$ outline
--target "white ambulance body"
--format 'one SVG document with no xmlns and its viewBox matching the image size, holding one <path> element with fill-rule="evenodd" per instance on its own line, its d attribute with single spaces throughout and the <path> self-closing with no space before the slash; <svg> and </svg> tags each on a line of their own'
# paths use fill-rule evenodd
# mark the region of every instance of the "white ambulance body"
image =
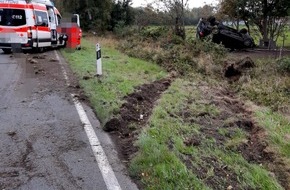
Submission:
<svg viewBox="0 0 290 190">
<path fill-rule="evenodd" d="M 0 47 L 5 53 L 9 53 L 15 47 L 23 49 L 35 49 L 39 51 L 43 50 L 43 48 L 51 47 L 64 46 L 67 38 L 65 34 L 58 34 L 56 29 L 58 24 L 58 19 L 56 18 L 61 16 L 60 15 L 56 8 L 49 1 L 39 0 L 33 0 L 28 2 L 23 0 L 0 0 Z"/>
</svg>

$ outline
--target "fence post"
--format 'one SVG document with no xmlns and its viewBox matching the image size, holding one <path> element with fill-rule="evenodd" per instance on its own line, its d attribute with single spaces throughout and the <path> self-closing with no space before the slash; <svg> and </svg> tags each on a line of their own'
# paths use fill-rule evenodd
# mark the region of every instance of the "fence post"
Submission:
<svg viewBox="0 0 290 190">
<path fill-rule="evenodd" d="M 102 75 L 102 68 L 101 53 L 101 48 L 99 43 L 97 43 L 96 46 L 96 61 L 97 71 L 96 75 L 98 76 Z"/>
</svg>

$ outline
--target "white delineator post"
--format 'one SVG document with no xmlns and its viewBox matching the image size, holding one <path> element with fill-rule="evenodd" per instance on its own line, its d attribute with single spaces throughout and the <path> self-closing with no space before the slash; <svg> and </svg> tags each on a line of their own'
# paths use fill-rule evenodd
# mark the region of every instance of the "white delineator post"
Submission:
<svg viewBox="0 0 290 190">
<path fill-rule="evenodd" d="M 101 48 L 99 43 L 97 43 L 96 46 L 96 59 L 97 73 L 95 73 L 99 76 L 102 75 L 102 68 L 101 53 Z"/>
</svg>

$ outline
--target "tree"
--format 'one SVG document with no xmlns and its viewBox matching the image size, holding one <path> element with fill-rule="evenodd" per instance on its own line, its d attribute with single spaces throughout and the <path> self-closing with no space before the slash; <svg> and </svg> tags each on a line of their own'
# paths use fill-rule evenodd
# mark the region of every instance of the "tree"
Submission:
<svg viewBox="0 0 290 190">
<path fill-rule="evenodd" d="M 150 25 L 154 25 L 159 24 L 158 19 L 160 19 L 160 17 L 158 17 L 158 13 L 156 12 L 152 6 L 148 5 L 146 6 L 148 7 L 139 7 L 134 10 L 135 12 L 135 23 L 138 27 L 139 32 L 143 26 L 144 27 Z"/>
<path fill-rule="evenodd" d="M 288 13 L 286 12 L 289 10 L 290 6 L 290 1 L 288 0 L 276 0 L 268 1 L 266 0 L 254 2 L 253 0 L 248 3 L 247 7 L 252 8 L 250 9 L 254 10 L 249 12 L 253 21 L 258 27 L 263 37 L 263 42 L 269 42 L 267 41 L 272 40 L 276 41 L 278 37 L 286 23 L 286 17 Z"/>
<path fill-rule="evenodd" d="M 214 9 L 214 7 L 209 5 L 204 5 L 200 10 L 200 17 L 206 18 L 213 15 Z"/>
<path fill-rule="evenodd" d="M 236 27 L 238 31 L 239 29 L 239 24 L 240 16 L 236 10 L 237 10 L 239 6 L 238 2 L 239 4 L 238 0 L 222 0 L 220 3 L 220 8 L 217 15 L 220 19 L 224 19 L 228 17 L 230 18 L 233 23 L 236 23 L 232 21 L 236 21 L 237 25 Z"/>
<path fill-rule="evenodd" d="M 63 1 L 59 0 L 55 0 L 56 6 L 61 7 L 63 12 L 72 13 L 78 13 L 80 16 L 81 21 L 82 25 L 82 28 L 86 30 L 105 30 L 108 28 L 110 21 L 113 2 L 112 0 L 69 0 Z"/>
<path fill-rule="evenodd" d="M 286 15 L 287 17 L 290 7 L 290 0 L 222 0 L 220 4 L 220 11 L 234 19 L 240 19 L 244 20 L 247 25 L 250 22 L 254 23 L 258 28 L 261 34 L 264 45 L 269 45 L 269 42 L 276 41 L 278 37 L 282 32 L 287 20 Z"/>
<path fill-rule="evenodd" d="M 188 4 L 188 0 L 159 0 L 159 1 L 165 9 L 167 13 L 171 16 L 172 20 L 172 23 L 175 27 L 175 34 L 185 39 L 186 35 L 185 33 L 184 16 L 184 11 Z"/>
<path fill-rule="evenodd" d="M 134 14 L 133 9 L 130 5 L 132 1 L 133 0 L 122 0 L 124 1 L 118 0 L 113 6 L 113 8 L 111 14 L 111 18 L 110 22 L 111 24 L 109 29 L 111 30 L 115 30 L 114 29 L 117 25 L 121 27 L 130 25 L 133 23 L 134 19 Z"/>
</svg>

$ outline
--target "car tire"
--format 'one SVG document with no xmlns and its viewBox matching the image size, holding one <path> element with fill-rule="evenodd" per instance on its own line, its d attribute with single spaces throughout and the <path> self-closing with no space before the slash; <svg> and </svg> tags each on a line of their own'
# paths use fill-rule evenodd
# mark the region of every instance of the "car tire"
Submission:
<svg viewBox="0 0 290 190">
<path fill-rule="evenodd" d="M 249 47 L 253 46 L 252 45 L 252 40 L 250 39 L 246 39 L 244 42 L 244 46 Z"/>
<path fill-rule="evenodd" d="M 249 31 L 245 28 L 242 28 L 239 32 L 243 34 L 247 34 L 248 32 Z"/>
<path fill-rule="evenodd" d="M 218 34 L 219 33 L 219 29 L 217 27 L 213 27 L 212 32 L 212 34 Z"/>
</svg>

